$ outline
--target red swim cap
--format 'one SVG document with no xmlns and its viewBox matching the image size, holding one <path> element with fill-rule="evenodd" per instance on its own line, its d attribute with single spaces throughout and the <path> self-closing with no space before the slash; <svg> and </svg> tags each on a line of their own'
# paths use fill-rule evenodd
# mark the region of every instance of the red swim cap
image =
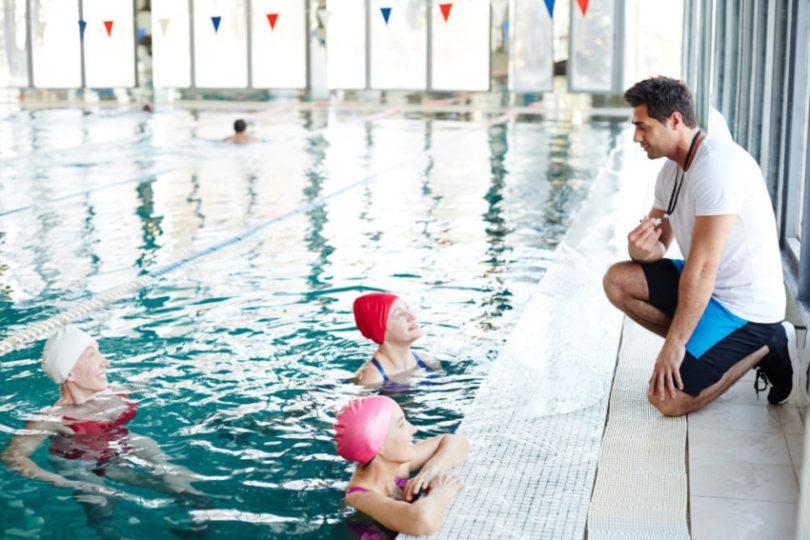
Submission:
<svg viewBox="0 0 810 540">
<path fill-rule="evenodd" d="M 398 298 L 396 295 L 384 293 L 370 293 L 357 298 L 354 302 L 353 306 L 356 325 L 364 337 L 369 338 L 380 345 L 384 340 L 388 314 L 392 305 Z"/>
</svg>

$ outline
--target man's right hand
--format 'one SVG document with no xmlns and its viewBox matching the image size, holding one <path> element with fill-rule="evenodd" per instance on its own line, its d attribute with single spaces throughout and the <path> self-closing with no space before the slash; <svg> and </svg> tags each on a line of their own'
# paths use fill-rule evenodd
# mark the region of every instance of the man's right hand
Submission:
<svg viewBox="0 0 810 540">
<path fill-rule="evenodd" d="M 646 216 L 639 225 L 628 234 L 628 250 L 630 255 L 633 260 L 641 262 L 650 262 L 658 258 L 657 253 L 660 249 L 660 240 L 663 230 L 663 226 L 656 227 L 653 219 L 648 216 Z"/>
</svg>

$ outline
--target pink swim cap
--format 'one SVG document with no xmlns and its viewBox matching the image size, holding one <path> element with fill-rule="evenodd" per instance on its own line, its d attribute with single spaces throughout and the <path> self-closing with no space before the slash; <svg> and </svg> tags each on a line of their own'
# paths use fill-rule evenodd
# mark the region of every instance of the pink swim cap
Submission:
<svg viewBox="0 0 810 540">
<path fill-rule="evenodd" d="M 362 335 L 380 344 L 384 341 L 386 325 L 389 312 L 392 305 L 398 298 L 396 295 L 384 293 L 371 293 L 359 297 L 355 300 L 353 306 L 356 325 Z"/>
<path fill-rule="evenodd" d="M 335 431 L 334 438 L 336 442 L 338 454 L 348 460 L 366 464 L 378 453 L 383 444 L 386 437 L 395 403 L 392 399 L 384 396 L 373 396 L 351 401 L 341 410 L 334 425 Z"/>
</svg>

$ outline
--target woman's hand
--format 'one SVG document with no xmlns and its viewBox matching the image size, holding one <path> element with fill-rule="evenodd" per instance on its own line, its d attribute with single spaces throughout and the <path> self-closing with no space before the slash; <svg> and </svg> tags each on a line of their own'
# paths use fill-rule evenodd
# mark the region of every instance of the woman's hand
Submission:
<svg viewBox="0 0 810 540">
<path fill-rule="evenodd" d="M 446 491 L 452 497 L 456 495 L 465 485 L 459 476 L 453 474 L 445 473 L 441 474 L 435 475 L 428 486 L 428 493 L 431 494 L 437 491 Z"/>
<path fill-rule="evenodd" d="M 433 479 L 440 471 L 428 466 L 421 469 L 417 475 L 407 481 L 406 485 L 403 491 L 403 500 L 409 502 L 415 499 L 421 491 L 428 489 L 430 484 Z"/>
</svg>

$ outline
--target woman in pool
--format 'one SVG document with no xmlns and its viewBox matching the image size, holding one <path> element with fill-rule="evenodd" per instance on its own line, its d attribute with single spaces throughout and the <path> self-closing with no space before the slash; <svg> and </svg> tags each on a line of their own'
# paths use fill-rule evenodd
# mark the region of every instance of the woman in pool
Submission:
<svg viewBox="0 0 810 540">
<path fill-rule="evenodd" d="M 380 385 L 391 381 L 400 382 L 416 369 L 423 369 L 429 372 L 440 368 L 440 364 L 431 356 L 421 351 L 418 355 L 409 348 L 423 333 L 415 314 L 403 300 L 392 294 L 380 293 L 370 293 L 355 299 L 353 307 L 356 325 L 364 337 L 370 339 L 379 345 L 372 358 L 361 367 L 355 377 L 357 383 L 367 385 Z"/>
<path fill-rule="evenodd" d="M 45 344 L 42 362 L 43 370 L 60 387 L 61 395 L 56 404 L 40 412 L 12 437 L 0 457 L 8 468 L 28 477 L 48 482 L 56 486 L 77 489 L 79 494 L 88 492 L 111 497 L 110 501 L 80 495 L 76 498 L 87 510 L 88 524 L 104 535 L 115 534 L 105 522 L 112 513 L 112 501 L 123 494 L 107 486 L 103 478 L 132 485 L 147 486 L 158 491 L 179 496 L 181 501 L 199 506 L 210 506 L 204 495 L 190 486 L 191 470 L 172 464 L 152 439 L 131 433 L 126 426 L 137 413 L 137 404 L 127 398 L 124 387 L 109 385 L 106 375 L 107 360 L 99 351 L 96 341 L 76 327 L 68 326 L 57 331 Z M 50 439 L 49 461 L 56 472 L 45 470 L 33 461 L 30 457 L 46 439 Z"/>
<path fill-rule="evenodd" d="M 447 506 L 463 486 L 462 481 L 455 475 L 445 473 L 451 468 L 465 462 L 469 444 L 465 437 L 453 434 L 442 435 L 414 444 L 413 437 L 416 430 L 406 419 L 400 407 L 390 398 L 383 396 L 372 396 L 351 402 L 338 413 L 334 437 L 339 455 L 358 464 L 343 495 L 348 504 L 371 517 L 390 530 L 413 535 L 431 534 L 441 527 Z M 419 470 L 418 474 L 408 480 L 410 472 Z"/>
</svg>

